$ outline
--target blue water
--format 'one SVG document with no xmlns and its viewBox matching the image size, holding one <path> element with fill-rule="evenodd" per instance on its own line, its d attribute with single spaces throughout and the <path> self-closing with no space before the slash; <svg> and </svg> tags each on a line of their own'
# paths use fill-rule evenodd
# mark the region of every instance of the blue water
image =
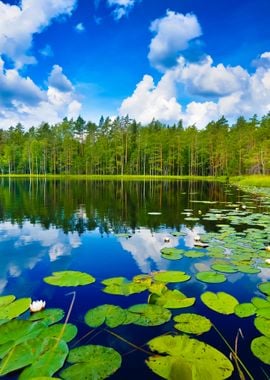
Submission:
<svg viewBox="0 0 270 380">
<path fill-rule="evenodd" d="M 68 346 L 76 346 L 76 341 L 89 332 L 89 328 L 84 322 L 84 315 L 90 308 L 107 303 L 116 304 L 125 308 L 135 304 L 147 302 L 148 292 L 128 296 L 113 296 L 102 292 L 101 280 L 121 275 L 130 279 L 137 274 L 169 269 L 185 271 L 192 276 L 191 280 L 184 283 L 167 285 L 171 289 L 179 289 L 189 297 L 196 296 L 195 306 L 186 309 L 172 310 L 173 316 L 185 312 L 193 312 L 208 316 L 233 347 L 237 331 L 241 327 L 245 340 L 239 339 L 238 350 L 239 356 L 256 379 L 265 379 L 262 368 L 270 373 L 269 368 L 253 356 L 250 350 L 250 344 L 253 338 L 260 335 L 253 325 L 253 317 L 241 319 L 233 315 L 224 316 L 208 309 L 200 300 L 200 295 L 207 290 L 214 291 L 225 291 L 233 295 L 241 302 L 249 302 L 254 295 L 261 295 L 256 286 L 260 281 L 270 279 L 270 272 L 265 269 L 260 275 L 250 275 L 239 273 L 228 275 L 228 280 L 221 284 L 208 284 L 197 281 L 194 276 L 199 270 L 209 267 L 213 260 L 206 257 L 194 259 L 184 258 L 178 261 L 170 261 L 160 257 L 160 249 L 165 246 L 173 246 L 192 250 L 192 237 L 194 233 L 209 232 L 217 229 L 215 222 L 203 221 L 185 221 L 185 209 L 193 209 L 193 214 L 198 216 L 198 209 L 203 214 L 212 208 L 224 208 L 224 202 L 240 202 L 244 194 L 235 189 L 229 189 L 222 184 L 177 182 L 124 183 L 104 182 L 48 182 L 30 183 L 26 181 L 4 181 L 0 190 L 0 295 L 14 294 L 17 298 L 24 297 L 46 300 L 46 307 L 68 310 L 72 299 L 70 292 L 76 291 L 76 296 L 69 322 L 76 324 L 79 330 L 78 336 Z M 101 328 L 97 332 L 82 340 L 79 344 L 99 344 L 112 347 L 122 354 L 123 362 L 122 367 L 110 378 L 115 379 L 158 379 L 159 377 L 150 371 L 144 362 L 147 356 Z M 74 288 L 60 288 L 46 284 L 42 279 L 53 272 L 64 270 L 76 270 L 89 273 L 96 278 L 96 283 L 87 286 Z M 111 330 L 138 346 L 144 346 L 152 338 L 170 331 L 174 331 L 173 320 L 159 327 L 122 326 Z M 214 329 L 197 338 L 212 345 L 229 357 L 229 350 Z M 193 199 L 213 200 L 218 203 L 211 205 L 189 202 Z M 184 231 L 188 234 L 183 237 L 172 237 L 170 231 Z M 130 232 L 131 238 L 117 237 L 118 232 Z M 8 379 L 17 379 L 17 373 L 4 377 Z M 170 235 L 170 242 L 166 245 L 163 239 Z M 252 198 L 248 201 L 255 205 L 257 200 Z M 149 215 L 149 212 L 160 212 L 160 215 Z M 237 370 L 231 378 L 238 379 Z M 28 318 L 28 312 L 22 318 Z"/>
</svg>

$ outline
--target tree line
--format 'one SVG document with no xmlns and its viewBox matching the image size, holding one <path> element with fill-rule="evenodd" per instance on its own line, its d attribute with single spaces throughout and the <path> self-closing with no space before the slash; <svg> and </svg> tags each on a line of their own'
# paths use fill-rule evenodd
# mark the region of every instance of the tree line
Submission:
<svg viewBox="0 0 270 380">
<path fill-rule="evenodd" d="M 224 117 L 210 123 L 202 130 L 197 129 L 195 125 L 183 128 L 182 121 L 170 126 L 155 120 L 144 126 L 127 116 L 113 119 L 101 117 L 99 123 L 88 122 L 79 116 L 76 120 L 64 118 L 62 122 L 52 125 L 45 123 L 27 130 L 20 124 L 5 130 L 0 129 L 0 174 L 51 174 L 122 175 L 126 174 L 137 175 L 206 175 L 216 176 L 223 175 L 227 176 L 249 174 L 270 174 L 270 113 L 259 119 L 255 114 L 250 120 L 240 116 L 235 123 L 230 125 Z"/>
</svg>

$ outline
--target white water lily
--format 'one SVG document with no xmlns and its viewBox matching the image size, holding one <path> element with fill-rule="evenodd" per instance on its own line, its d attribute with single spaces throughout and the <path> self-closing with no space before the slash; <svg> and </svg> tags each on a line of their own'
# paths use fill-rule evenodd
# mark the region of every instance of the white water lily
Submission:
<svg viewBox="0 0 270 380">
<path fill-rule="evenodd" d="M 266 264 L 270 264 L 270 259 L 266 259 L 265 262 Z"/>
<path fill-rule="evenodd" d="M 33 312 L 31 313 L 40 311 L 45 308 L 46 302 L 42 300 L 36 300 L 38 301 L 33 301 L 30 305 L 30 311 Z"/>
</svg>

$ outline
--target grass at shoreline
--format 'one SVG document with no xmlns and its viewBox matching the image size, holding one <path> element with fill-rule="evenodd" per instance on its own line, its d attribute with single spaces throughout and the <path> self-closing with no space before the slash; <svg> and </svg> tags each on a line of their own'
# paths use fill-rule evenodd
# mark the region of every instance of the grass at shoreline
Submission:
<svg viewBox="0 0 270 380">
<path fill-rule="evenodd" d="M 157 175 L 153 176 L 149 175 L 74 175 L 76 174 L 68 175 L 61 174 L 56 175 L 48 174 L 47 175 L 41 174 L 37 175 L 37 174 L 28 175 L 30 174 L 5 174 L 0 176 L 1 178 L 20 179 L 63 180 L 104 180 L 102 181 L 111 180 L 134 181 L 147 181 L 170 180 L 183 180 L 221 182 L 228 182 L 233 185 L 244 187 L 248 187 L 252 186 L 257 187 L 270 187 L 270 175 L 255 175 L 239 176 L 235 176 L 228 178 L 224 176 L 220 176 L 216 177 L 212 176 L 171 176 Z"/>
</svg>

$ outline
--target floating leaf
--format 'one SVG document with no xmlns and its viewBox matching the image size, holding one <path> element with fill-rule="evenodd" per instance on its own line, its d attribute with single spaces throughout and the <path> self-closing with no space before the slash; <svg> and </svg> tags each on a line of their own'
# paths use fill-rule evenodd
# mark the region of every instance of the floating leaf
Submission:
<svg viewBox="0 0 270 380">
<path fill-rule="evenodd" d="M 32 321 L 42 320 L 46 325 L 50 325 L 55 323 L 61 320 L 64 316 L 64 310 L 63 310 L 59 308 L 52 308 L 48 309 L 45 309 L 41 311 L 34 313 L 29 317 L 29 320 Z"/>
<path fill-rule="evenodd" d="M 61 368 L 68 353 L 68 349 L 67 344 L 63 341 L 59 341 L 53 338 L 48 338 L 44 339 L 40 338 L 34 338 L 15 346 L 13 350 L 5 356 L 1 362 L 0 369 L 0 375 L 4 375 L 21 368 L 31 365 L 34 365 L 29 367 L 20 375 L 20 379 L 29 379 L 36 376 L 52 376 L 57 370 Z"/>
<path fill-rule="evenodd" d="M 211 309 L 219 313 L 228 315 L 234 313 L 234 310 L 238 302 L 236 298 L 229 294 L 224 292 L 213 293 L 208 291 L 209 292 L 206 292 L 201 295 L 201 299 L 204 304 Z"/>
<path fill-rule="evenodd" d="M 129 312 L 134 313 L 138 316 L 138 319 L 134 323 L 141 326 L 155 326 L 160 325 L 170 320 L 171 316 L 171 312 L 168 310 L 158 305 L 142 304 L 132 305 L 128 310 Z"/>
<path fill-rule="evenodd" d="M 267 295 L 270 295 L 270 282 L 263 282 L 265 283 L 260 283 L 258 286 L 259 290 L 263 293 Z"/>
<path fill-rule="evenodd" d="M 183 250 L 177 249 L 178 248 L 174 248 L 164 247 L 166 248 L 162 248 L 160 252 L 161 252 L 161 256 L 166 259 L 171 260 L 178 260 L 182 258 L 183 256 Z"/>
<path fill-rule="evenodd" d="M 268 300 L 258 297 L 253 297 L 251 300 L 252 304 L 257 308 L 259 309 L 261 308 L 265 308 L 270 307 L 270 302 Z"/>
<path fill-rule="evenodd" d="M 205 256 L 205 253 L 200 251 L 190 250 L 191 251 L 186 251 L 184 254 L 185 257 L 192 258 L 199 258 Z"/>
<path fill-rule="evenodd" d="M 211 267 L 212 269 L 220 272 L 231 273 L 235 273 L 239 270 L 234 266 L 229 264 L 215 264 L 211 265 Z"/>
<path fill-rule="evenodd" d="M 159 282 L 154 282 L 154 283 L 150 285 L 148 290 L 152 293 L 154 294 L 161 295 L 165 292 L 167 291 L 167 287 L 166 287 L 165 283 Z"/>
<path fill-rule="evenodd" d="M 256 317 L 254 321 L 254 324 L 258 331 L 264 335 L 268 337 L 270 337 L 270 320 L 263 317 Z"/>
<path fill-rule="evenodd" d="M 255 314 L 256 308 L 252 303 L 243 303 L 241 304 L 236 305 L 234 310 L 235 314 L 239 317 L 242 318 L 251 316 Z"/>
<path fill-rule="evenodd" d="M 221 283 L 226 281 L 226 276 L 223 274 L 210 271 L 203 271 L 205 272 L 200 272 L 196 274 L 196 278 L 201 281 L 203 282 L 210 283 Z"/>
<path fill-rule="evenodd" d="M 124 323 L 126 319 L 126 311 L 119 306 L 113 305 L 105 304 L 92 309 L 91 309 L 86 313 L 85 317 L 85 321 L 88 326 L 95 328 L 101 326 L 104 322 L 109 328 L 114 328 Z"/>
<path fill-rule="evenodd" d="M 162 306 L 166 308 L 183 308 L 191 306 L 195 303 L 195 297 L 189 298 L 186 297 L 183 293 L 176 289 L 172 290 L 168 290 L 161 295 L 159 296 L 155 294 L 152 294 L 149 298 L 149 302 L 150 304 L 154 304 Z"/>
<path fill-rule="evenodd" d="M 22 314 L 27 310 L 28 310 L 31 302 L 31 298 L 23 298 L 21 299 L 15 300 L 15 301 L 5 305 L 0 308 L 0 320 L 9 320 L 17 317 Z"/>
<path fill-rule="evenodd" d="M 187 281 L 192 277 L 181 271 L 161 271 L 159 272 L 155 272 L 153 275 L 153 276 L 156 281 L 165 282 L 163 283 L 176 282 L 183 282 Z"/>
<path fill-rule="evenodd" d="M 140 282 L 137 278 L 135 281 L 130 281 L 128 280 L 124 277 L 117 277 L 113 278 L 110 278 L 103 281 L 102 282 L 102 283 L 107 286 L 103 289 L 102 289 L 105 293 L 117 295 L 121 295 L 128 296 L 132 294 L 139 293 L 140 293 L 146 290 L 149 286 L 151 282 L 151 280 L 149 284 L 149 280 L 140 280 Z"/>
<path fill-rule="evenodd" d="M 257 309 L 256 314 L 257 316 L 266 317 L 264 318 L 270 319 L 270 308 L 268 307 L 264 307 L 266 308 L 261 308 Z"/>
<path fill-rule="evenodd" d="M 78 330 L 76 326 L 70 323 L 67 323 L 63 324 L 55 324 L 51 326 L 44 329 L 40 335 L 40 337 L 45 337 L 43 338 L 50 337 L 60 339 L 68 343 L 69 342 L 77 335 Z"/>
<path fill-rule="evenodd" d="M 102 346 L 98 345 L 89 345 L 83 346 L 71 350 L 67 360 L 70 363 L 75 364 L 63 370 L 60 375 L 65 380 L 94 380 L 92 379 L 100 380 L 105 379 L 114 373 L 120 368 L 122 359 L 120 354 L 112 348 Z"/>
<path fill-rule="evenodd" d="M 212 325 L 211 326 L 211 321 L 205 317 L 197 314 L 190 313 L 186 313 L 184 314 L 177 315 L 173 318 L 175 322 L 179 322 L 173 326 L 178 330 L 182 331 L 182 332 L 191 334 L 195 334 L 199 335 L 210 330 Z"/>
<path fill-rule="evenodd" d="M 270 364 L 270 338 L 265 336 L 260 336 L 262 337 L 258 337 L 252 340 L 251 345 L 251 350 L 256 357 L 258 358 L 263 362 L 267 364 Z"/>
<path fill-rule="evenodd" d="M 63 287 L 64 286 L 70 287 L 71 286 L 81 286 L 90 284 L 94 282 L 95 282 L 95 278 L 88 274 L 83 272 L 77 271 L 61 271 L 59 272 L 53 272 L 52 276 L 46 277 L 44 279 L 45 282 L 51 285 Z"/>
<path fill-rule="evenodd" d="M 148 358 L 146 363 L 153 372 L 166 379 L 226 379 L 233 373 L 233 366 L 229 359 L 223 354 L 213 347 L 196 339 L 191 338 L 186 335 L 178 336 L 168 336 L 162 336 L 152 339 L 148 344 L 151 350 L 162 354 L 162 357 L 156 354 Z M 164 356 L 164 354 L 168 354 L 168 356 Z"/>
<path fill-rule="evenodd" d="M 237 265 L 237 267 L 238 271 L 243 273 L 250 274 L 257 274 L 261 272 L 261 270 L 260 269 L 245 265 Z"/>
<path fill-rule="evenodd" d="M 1 296 L 0 299 L 0 307 L 7 305 L 14 301 L 16 297 L 13 295 L 8 295 L 4 296 Z"/>
</svg>

